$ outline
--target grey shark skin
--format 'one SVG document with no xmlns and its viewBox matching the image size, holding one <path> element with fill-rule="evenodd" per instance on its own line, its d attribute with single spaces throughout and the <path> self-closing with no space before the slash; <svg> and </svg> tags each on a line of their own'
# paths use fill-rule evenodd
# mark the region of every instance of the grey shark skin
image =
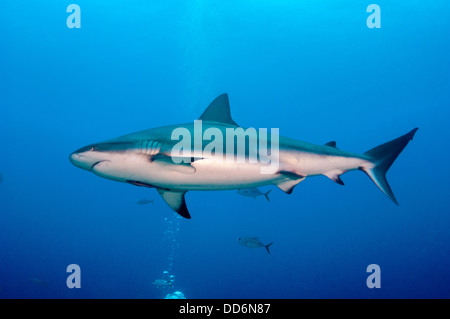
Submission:
<svg viewBox="0 0 450 319">
<path fill-rule="evenodd" d="M 205 157 L 185 159 L 180 164 L 171 157 L 172 149 L 179 141 L 170 139 L 174 130 L 181 127 L 193 133 L 195 124 L 189 123 L 155 128 L 134 133 L 103 142 L 89 145 L 72 153 L 69 158 L 74 165 L 102 177 L 143 187 L 155 188 L 170 207 L 185 218 L 190 218 L 185 201 L 185 193 L 190 190 L 203 191 L 240 189 L 270 185 L 275 185 L 288 194 L 292 193 L 295 186 L 309 176 L 324 175 L 339 184 L 343 185 L 340 175 L 351 170 L 361 170 L 367 174 L 383 193 L 389 197 L 394 203 L 398 204 L 385 176 L 391 165 L 415 134 L 417 128 L 398 138 L 374 148 L 362 154 L 352 153 L 338 149 L 335 142 L 330 142 L 324 145 L 317 145 L 279 136 L 279 154 L 277 171 L 271 174 L 261 174 L 261 167 L 269 165 L 259 160 L 255 163 L 224 160 L 220 163 L 212 158 Z M 239 128 L 232 118 L 227 94 L 222 94 L 211 103 L 201 116 L 202 124 L 202 134 L 209 128 L 217 128 L 223 132 L 228 128 Z M 227 152 L 224 145 L 223 155 Z M 268 140 L 274 136 L 269 134 Z M 208 143 L 203 142 L 202 148 Z"/>
</svg>

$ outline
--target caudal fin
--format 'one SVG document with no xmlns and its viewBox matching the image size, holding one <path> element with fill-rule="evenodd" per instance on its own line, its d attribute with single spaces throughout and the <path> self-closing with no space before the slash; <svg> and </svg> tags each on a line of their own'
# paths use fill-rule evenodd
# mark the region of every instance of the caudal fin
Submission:
<svg viewBox="0 0 450 319">
<path fill-rule="evenodd" d="M 418 129 L 417 127 L 408 133 L 398 138 L 369 150 L 364 154 L 369 157 L 375 166 L 371 168 L 360 167 L 372 180 L 380 189 L 385 194 L 396 204 L 399 205 L 386 179 L 386 173 L 394 161 L 414 136 L 414 135 Z"/>
<path fill-rule="evenodd" d="M 269 243 L 269 244 L 264 246 L 266 249 L 268 253 L 269 254 L 270 254 L 269 247 L 270 246 L 274 243 L 273 242 Z"/>
<path fill-rule="evenodd" d="M 268 202 L 269 201 L 270 203 L 270 198 L 269 200 L 268 194 L 272 191 L 270 190 L 268 191 L 264 194 L 264 195 Z"/>
</svg>

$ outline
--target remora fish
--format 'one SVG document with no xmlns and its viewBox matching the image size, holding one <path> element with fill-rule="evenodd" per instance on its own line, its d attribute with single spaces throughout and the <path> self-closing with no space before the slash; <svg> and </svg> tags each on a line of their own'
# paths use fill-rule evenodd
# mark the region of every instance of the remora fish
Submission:
<svg viewBox="0 0 450 319">
<path fill-rule="evenodd" d="M 189 123 L 155 128 L 127 135 L 103 142 L 89 145 L 70 154 L 70 161 L 76 166 L 108 179 L 156 189 L 169 206 L 183 217 L 191 218 L 185 203 L 185 193 L 190 190 L 228 190 L 271 185 L 275 185 L 288 194 L 292 193 L 295 186 L 309 176 L 324 175 L 339 184 L 343 185 L 340 175 L 351 170 L 360 170 L 366 173 L 384 194 L 388 196 L 394 203 L 398 203 L 386 179 L 385 175 L 391 165 L 415 134 L 417 128 L 398 138 L 374 148 L 362 154 L 352 153 L 338 149 L 335 142 L 330 142 L 324 145 L 317 145 L 279 136 L 279 147 L 278 170 L 271 174 L 261 174 L 261 169 L 265 164 L 260 161 L 256 163 L 242 163 L 225 160 L 220 163 L 210 158 L 190 157 L 190 162 L 176 160 L 173 156 L 172 148 L 177 144 L 179 140 L 172 140 L 172 135 L 175 130 L 181 128 L 195 136 L 195 123 Z M 218 129 L 224 132 L 230 128 L 240 128 L 231 117 L 228 95 L 223 93 L 213 101 L 200 117 L 203 124 L 201 134 L 210 128 Z M 242 128 L 241 137 L 245 138 L 245 132 Z M 224 147 L 222 154 L 228 153 Z M 193 149 L 196 145 L 192 140 Z M 258 139 L 262 136 L 258 132 Z"/>
<path fill-rule="evenodd" d="M 267 200 L 267 201 L 271 202 L 270 201 L 268 194 L 272 191 L 270 190 L 265 193 L 261 192 L 258 188 L 248 188 L 244 189 L 239 189 L 238 192 L 240 195 L 254 198 L 255 199 L 259 196 L 264 195 Z"/>
<path fill-rule="evenodd" d="M 266 248 L 267 252 L 270 254 L 269 247 L 270 246 L 274 243 L 273 242 L 269 243 L 270 244 L 265 245 L 256 237 L 240 237 L 238 240 L 241 245 L 252 248 L 257 248 L 262 247 Z"/>
</svg>

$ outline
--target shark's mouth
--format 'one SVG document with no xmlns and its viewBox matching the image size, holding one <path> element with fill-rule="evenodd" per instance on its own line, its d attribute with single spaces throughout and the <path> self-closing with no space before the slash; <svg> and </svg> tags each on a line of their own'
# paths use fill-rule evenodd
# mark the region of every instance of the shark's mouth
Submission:
<svg viewBox="0 0 450 319">
<path fill-rule="evenodd" d="M 106 160 L 103 160 L 95 162 L 92 166 L 91 165 L 90 171 L 94 171 L 92 170 L 96 167 L 95 166 L 103 162 L 108 162 Z"/>
</svg>

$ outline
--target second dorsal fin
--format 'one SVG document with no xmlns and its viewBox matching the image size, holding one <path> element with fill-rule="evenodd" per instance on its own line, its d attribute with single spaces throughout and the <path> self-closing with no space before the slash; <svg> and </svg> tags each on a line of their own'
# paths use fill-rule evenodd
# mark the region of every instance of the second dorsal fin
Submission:
<svg viewBox="0 0 450 319">
<path fill-rule="evenodd" d="M 199 120 L 206 121 L 222 123 L 230 125 L 238 126 L 234 121 L 231 116 L 230 106 L 229 103 L 228 94 L 225 93 L 220 95 L 214 100 L 213 100 L 200 117 Z"/>
<path fill-rule="evenodd" d="M 335 141 L 331 141 L 325 144 L 324 145 L 335 148 L 337 148 L 336 143 Z"/>
</svg>

